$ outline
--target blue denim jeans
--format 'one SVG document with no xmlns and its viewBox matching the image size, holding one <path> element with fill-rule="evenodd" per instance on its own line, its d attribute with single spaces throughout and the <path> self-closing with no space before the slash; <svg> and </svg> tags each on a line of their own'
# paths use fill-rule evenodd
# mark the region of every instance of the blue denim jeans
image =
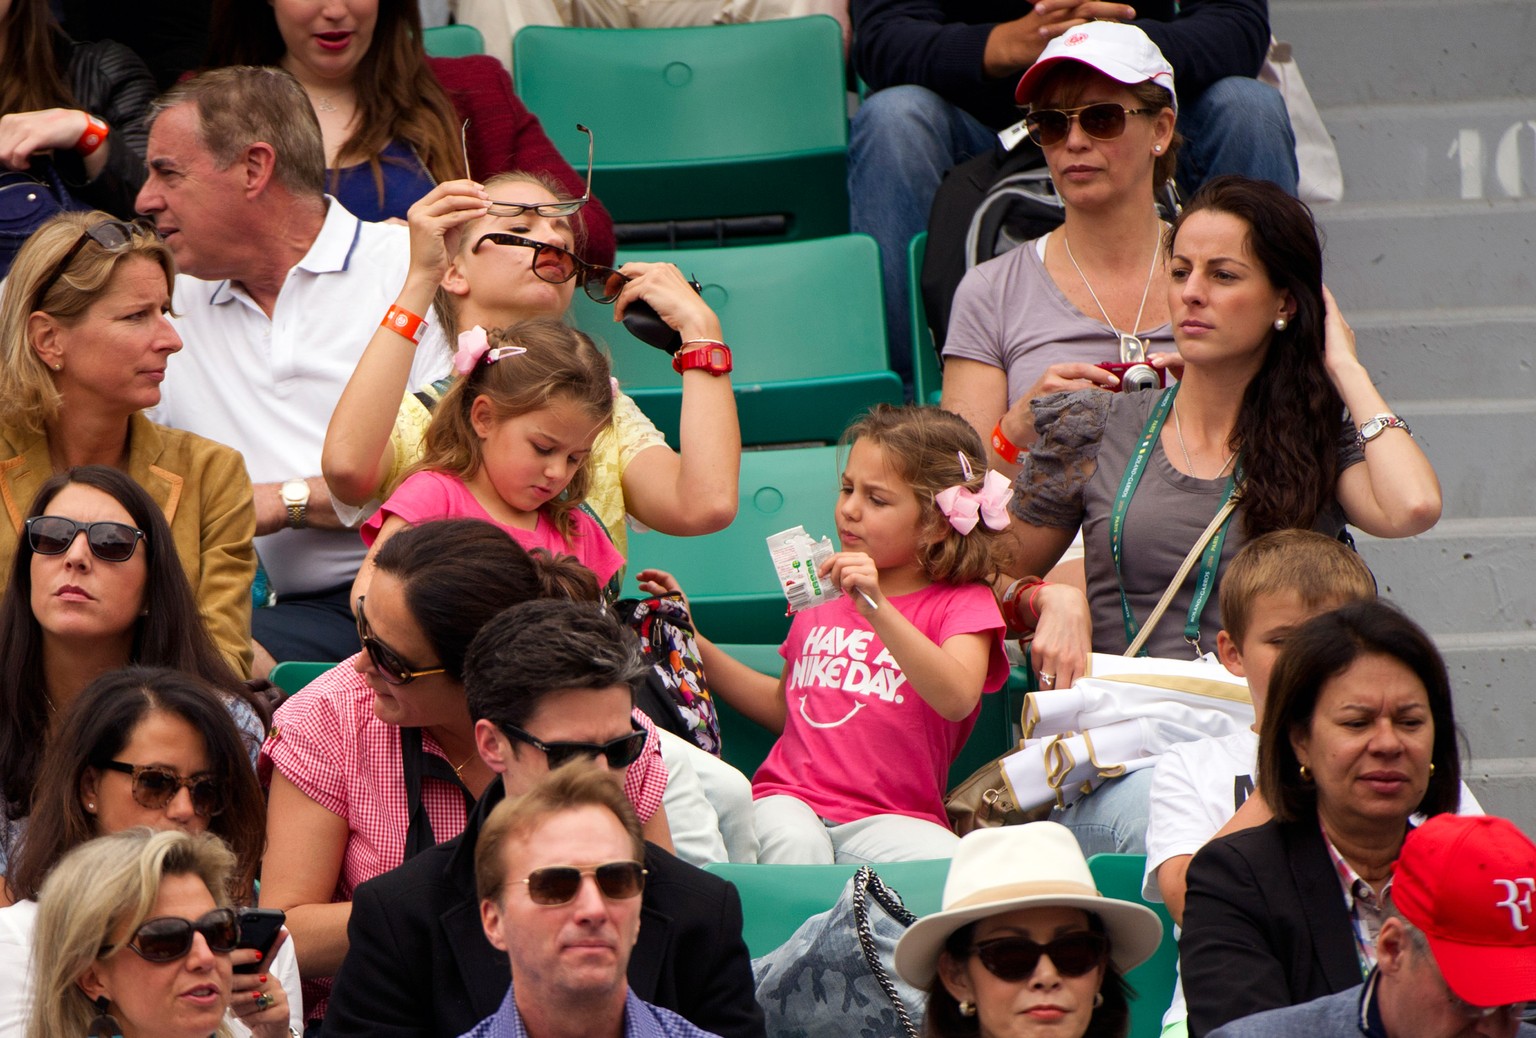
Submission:
<svg viewBox="0 0 1536 1038">
<path fill-rule="evenodd" d="M 1151 779 L 1155 769 L 1148 766 L 1119 778 L 1107 780 L 1090 794 L 1078 800 L 1064 810 L 1053 809 L 1049 818 L 1072 830 L 1086 858 L 1098 853 L 1145 854 L 1145 836 L 1149 811 Z"/>
<path fill-rule="evenodd" d="M 905 85 L 874 92 L 861 105 L 851 122 L 849 152 L 850 230 L 872 236 L 880 247 L 891 368 L 910 386 L 912 376 L 907 254 L 911 237 L 927 229 L 930 208 L 942 177 L 950 168 L 997 145 L 996 135 L 978 120 L 924 87 Z"/>
<path fill-rule="evenodd" d="M 1242 77 L 1230 77 L 1214 83 L 1193 102 L 1180 109 L 1177 126 L 1186 141 L 1179 156 L 1177 177 L 1187 199 L 1203 181 L 1222 174 L 1239 174 L 1276 183 L 1294 196 L 1298 178 L 1294 136 L 1282 95 L 1270 85 Z"/>
</svg>

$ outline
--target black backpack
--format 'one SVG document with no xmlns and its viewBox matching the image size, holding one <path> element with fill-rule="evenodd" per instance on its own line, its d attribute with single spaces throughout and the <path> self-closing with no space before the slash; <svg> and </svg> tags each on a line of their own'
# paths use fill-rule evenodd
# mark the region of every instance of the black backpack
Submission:
<svg viewBox="0 0 1536 1038">
<path fill-rule="evenodd" d="M 942 349 L 954 295 L 962 278 L 972 267 L 1049 232 L 1064 221 L 1064 213 L 1040 148 L 1026 136 L 1008 153 L 998 147 L 950 169 L 938 189 L 930 212 L 927 244 L 921 276 L 921 289 L 936 348 Z"/>
</svg>

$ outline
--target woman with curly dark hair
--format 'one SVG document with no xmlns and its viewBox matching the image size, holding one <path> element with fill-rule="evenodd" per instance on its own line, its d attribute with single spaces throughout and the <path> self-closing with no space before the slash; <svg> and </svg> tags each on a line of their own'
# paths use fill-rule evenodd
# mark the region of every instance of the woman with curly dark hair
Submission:
<svg viewBox="0 0 1536 1038">
<path fill-rule="evenodd" d="M 1153 655 L 1180 657 L 1212 649 L 1218 627 L 1215 590 L 1226 563 L 1249 539 L 1282 528 L 1311 528 L 1336 537 L 1348 522 L 1377 537 L 1408 537 L 1432 527 L 1441 513 L 1441 491 L 1431 464 L 1375 387 L 1356 353 L 1354 335 L 1322 281 L 1322 249 L 1308 208 L 1268 182 L 1228 176 L 1210 181 L 1186 207 L 1168 238 L 1169 309 L 1183 367 L 1180 383 L 1160 393 L 1065 392 L 1036 399 L 1031 407 L 1040 436 L 1015 481 L 1019 571 L 1042 574 L 1056 561 L 1080 525 L 1084 535 L 1087 592 L 1025 576 L 1007 587 L 1003 612 L 1015 629 L 1035 628 L 1032 654 L 1042 687 L 1067 687 L 1083 674 L 1090 650 L 1122 653 L 1134 640 L 1187 554 L 1228 500 L 1236 496 L 1236 509 L 1216 532 L 1144 647 Z"/>
</svg>

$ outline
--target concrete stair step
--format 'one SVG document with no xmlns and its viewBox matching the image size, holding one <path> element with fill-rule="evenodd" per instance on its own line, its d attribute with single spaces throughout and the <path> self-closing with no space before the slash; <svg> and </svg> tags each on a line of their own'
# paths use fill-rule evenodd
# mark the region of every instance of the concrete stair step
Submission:
<svg viewBox="0 0 1536 1038">
<path fill-rule="evenodd" d="M 1518 632 L 1480 632 L 1436 635 L 1436 642 L 1445 658 L 1455 699 L 1458 722 L 1464 732 L 1476 732 L 1474 759 L 1518 758 L 1536 754 L 1536 725 L 1531 724 L 1529 700 L 1510 694 L 1526 685 L 1525 677 L 1536 670 L 1536 632 Z"/>
<path fill-rule="evenodd" d="M 1536 632 L 1536 516 L 1518 516 L 1499 518 L 1447 518 L 1425 534 L 1405 539 L 1378 539 L 1356 532 L 1360 554 L 1376 575 L 1382 594 L 1391 597 L 1434 635 L 1531 635 Z M 1526 686 L 1524 681 L 1507 688 L 1506 693 Z"/>
<path fill-rule="evenodd" d="M 1370 102 L 1462 101 L 1480 98 L 1536 95 L 1536 62 L 1529 61 L 1531 40 L 1536 39 L 1536 4 L 1520 0 L 1270 0 L 1271 29 L 1279 39 L 1292 43 L 1296 59 L 1315 101 L 1321 106 Z"/>
<path fill-rule="evenodd" d="M 1394 409 L 1407 420 L 1439 476 L 1445 501 L 1444 514 L 1449 519 L 1536 515 L 1536 453 L 1524 449 L 1536 424 L 1536 400 L 1518 398 L 1418 400 L 1387 396 Z"/>
<path fill-rule="evenodd" d="M 1532 298 L 1536 274 L 1530 258 L 1536 253 L 1536 201 L 1351 203 L 1346 201 L 1319 212 L 1326 234 L 1325 277 L 1347 314 L 1360 309 L 1417 309 L 1433 303 L 1453 304 L 1460 307 L 1505 306 Z"/>
<path fill-rule="evenodd" d="M 1409 310 L 1347 310 L 1345 314 L 1356 334 L 1358 351 L 1388 401 L 1484 398 L 1495 396 L 1536 398 L 1536 365 L 1531 344 L 1536 344 L 1536 306 L 1437 308 Z"/>
<path fill-rule="evenodd" d="M 1345 199 L 1352 202 L 1536 197 L 1536 98 L 1501 98 L 1455 103 L 1366 104 L 1322 109 L 1321 114 L 1337 145 L 1344 177 Z"/>
<path fill-rule="evenodd" d="M 1536 801 L 1536 758 L 1484 759 L 1478 754 L 1474 743 L 1470 764 L 1464 763 L 1463 776 L 1486 813 L 1510 819 L 1527 834 L 1536 832 L 1536 812 L 1532 806 Z"/>
</svg>

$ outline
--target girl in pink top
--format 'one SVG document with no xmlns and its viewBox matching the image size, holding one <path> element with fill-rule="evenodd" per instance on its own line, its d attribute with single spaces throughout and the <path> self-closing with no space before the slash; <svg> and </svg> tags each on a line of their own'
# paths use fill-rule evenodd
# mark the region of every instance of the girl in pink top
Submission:
<svg viewBox="0 0 1536 1038">
<path fill-rule="evenodd" d="M 433 518 L 477 518 L 501 526 L 526 549 L 541 548 L 575 557 L 605 583 L 621 569 L 624 561 L 598 522 L 579 508 L 588 488 L 589 472 L 585 464 L 595 438 L 611 422 L 613 390 L 608 362 L 587 336 L 553 319 L 535 319 L 489 333 L 477 326 L 461 334 L 453 365 L 461 376 L 436 405 L 426 437 L 424 458 L 361 529 L 370 552 L 353 585 L 353 601 L 366 592 L 377 550 L 397 531 Z"/>
<path fill-rule="evenodd" d="M 976 722 L 982 694 L 1002 688 L 1009 670 L 1000 639 L 1004 626 L 988 580 L 996 574 L 994 552 L 999 532 L 1008 525 L 1009 481 L 988 470 L 979 436 L 962 418 L 937 408 L 880 406 L 854 424 L 844 438 L 851 442 L 834 517 L 842 549 L 823 565 L 822 576 L 845 591 L 843 597 L 797 613 L 781 652 L 787 664 L 778 681 L 752 670 L 700 638 L 711 687 L 746 716 L 782 735 L 753 779 L 754 817 L 762 862 L 806 863 L 882 861 L 946 857 L 957 839 L 949 827 L 942 801 L 948 770 Z M 643 588 L 655 591 L 677 583 L 659 570 L 640 573 Z"/>
</svg>

